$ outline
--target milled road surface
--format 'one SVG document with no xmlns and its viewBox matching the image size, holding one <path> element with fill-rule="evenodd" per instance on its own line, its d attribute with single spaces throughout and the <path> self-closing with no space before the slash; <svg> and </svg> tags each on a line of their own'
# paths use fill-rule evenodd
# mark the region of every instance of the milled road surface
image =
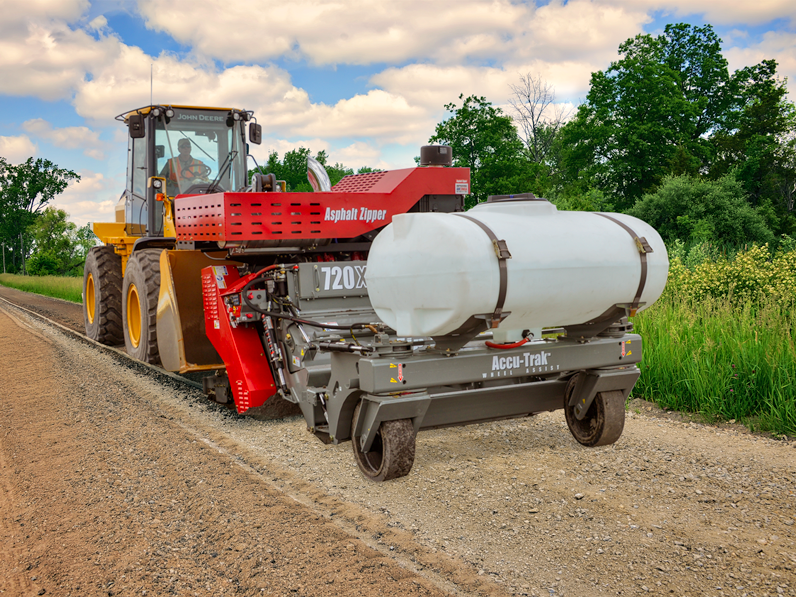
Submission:
<svg viewBox="0 0 796 597">
<path fill-rule="evenodd" d="M 367 483 L 358 473 L 348 444 L 325 447 L 307 432 L 300 418 L 268 423 L 241 417 L 205 401 L 200 392 L 130 366 L 88 344 L 72 339 L 0 302 L 0 357 L 6 365 L 0 390 L 0 591 L 10 595 L 274 595 L 379 594 L 676 595 L 796 596 L 796 444 L 753 435 L 736 426 L 717 428 L 658 413 L 640 400 L 633 402 L 622 438 L 613 446 L 585 450 L 570 437 L 561 411 L 526 419 L 421 433 L 418 439 L 417 460 L 409 477 L 382 484 Z"/>
</svg>

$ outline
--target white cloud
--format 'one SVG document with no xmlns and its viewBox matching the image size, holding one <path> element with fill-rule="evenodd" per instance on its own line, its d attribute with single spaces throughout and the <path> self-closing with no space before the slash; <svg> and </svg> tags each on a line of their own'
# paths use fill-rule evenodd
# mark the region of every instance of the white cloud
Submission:
<svg viewBox="0 0 796 597">
<path fill-rule="evenodd" d="M 620 43 L 642 32 L 643 25 L 651 20 L 646 12 L 631 4 L 628 8 L 612 6 L 610 2 L 596 2 L 589 0 L 573 0 L 564 4 L 560 1 L 554 1 L 545 6 L 538 8 L 526 22 L 522 23 L 521 33 L 508 42 L 508 50 L 501 56 L 506 64 L 534 62 L 554 63 L 565 62 L 579 62 L 603 68 L 617 57 L 617 49 Z"/>
<path fill-rule="evenodd" d="M 450 103 L 460 105 L 459 94 L 484 96 L 495 105 L 505 107 L 512 95 L 511 86 L 518 84 L 522 75 L 529 74 L 540 77 L 554 88 L 558 100 L 574 102 L 585 97 L 591 72 L 597 69 L 596 65 L 573 62 L 552 63 L 537 61 L 524 64 L 516 64 L 499 68 L 493 67 L 442 66 L 421 64 L 412 65 L 402 68 L 388 69 L 370 78 L 372 83 L 404 98 L 411 104 L 424 107 L 434 123 L 439 121 L 444 112 L 443 105 Z"/>
<path fill-rule="evenodd" d="M 742 48 L 735 47 L 726 49 L 724 53 L 728 60 L 730 69 L 734 70 L 759 63 L 765 59 L 775 59 L 778 64 L 778 73 L 782 76 L 788 76 L 788 90 L 791 101 L 796 100 L 796 33 L 784 32 L 766 32 L 759 43 Z"/>
<path fill-rule="evenodd" d="M 27 20 L 15 23 L 13 30 L 5 26 L 0 37 L 0 77 L 3 81 L 3 93 L 8 95 L 33 96 L 48 100 L 62 99 L 70 96 L 73 90 L 85 77 L 87 73 L 111 59 L 119 52 L 120 42 L 116 37 L 102 37 L 96 39 L 81 30 L 74 30 L 62 22 Z M 4 20 L 7 13 L 4 6 Z"/>
<path fill-rule="evenodd" d="M 154 103 L 224 106 L 250 109 L 254 106 L 264 106 L 259 115 L 261 120 L 264 113 L 278 115 L 281 122 L 289 124 L 292 119 L 301 118 L 296 114 L 311 107 L 306 92 L 293 86 L 287 73 L 275 67 L 238 66 L 218 72 L 212 64 L 188 60 L 182 61 L 173 55 L 164 53 L 156 58 L 149 57 L 140 48 L 123 45 L 115 59 L 94 69 L 92 79 L 81 83 L 75 96 L 74 103 L 79 114 L 95 123 L 107 124 L 119 114 L 150 103 L 150 64 L 153 64 Z"/>
<path fill-rule="evenodd" d="M 111 178 L 105 177 L 102 173 L 84 170 L 80 170 L 81 180 L 70 184 L 64 192 L 56 197 L 52 203 L 56 207 L 64 210 L 70 215 L 69 220 L 81 227 L 88 222 L 110 222 L 115 221 L 114 208 L 118 201 L 124 186 L 124 179 L 123 175 Z"/>
<path fill-rule="evenodd" d="M 333 106 L 322 104 L 312 105 L 310 111 L 302 116 L 303 123 L 294 123 L 294 128 L 298 134 L 315 135 L 326 137 L 370 137 L 402 143 L 413 138 L 417 132 L 426 129 L 430 122 L 426 111 L 421 107 L 411 105 L 404 97 L 381 90 L 373 90 L 364 95 L 357 95 L 349 99 L 343 99 Z"/>
<path fill-rule="evenodd" d="M 60 20 L 70 22 L 80 18 L 89 7 L 89 0 L 3 0 L 3 18 L 0 22 L 0 31 L 11 30 L 17 27 L 18 23 L 39 20 Z"/>
<path fill-rule="evenodd" d="M 48 141 L 57 147 L 68 149 L 82 149 L 85 156 L 100 160 L 105 159 L 106 151 L 112 149 L 111 145 L 99 139 L 99 133 L 86 127 L 72 127 L 54 128 L 48 121 L 39 118 L 25 121 L 22 125 L 23 130 L 35 136 Z"/>
<path fill-rule="evenodd" d="M 532 3 L 506 0 L 464 0 L 432 3 L 420 0 L 374 3 L 369 0 L 349 0 L 345 2 L 319 2 L 315 0 L 295 0 L 289 3 L 273 0 L 260 3 L 254 12 L 245 4 L 225 5 L 221 11 L 216 0 L 141 0 L 140 11 L 150 28 L 167 33 L 202 55 L 227 62 L 269 60 L 280 57 L 295 57 L 316 64 L 400 64 L 413 60 L 441 64 L 457 64 L 499 60 L 594 60 L 615 53 L 618 43 L 640 32 L 643 25 L 651 20 L 647 10 L 631 2 L 613 1 L 573 0 L 567 3 L 557 0 L 538 8 Z M 235 35 L 223 35 L 222 31 L 234 31 Z"/>
<path fill-rule="evenodd" d="M 0 136 L 0 156 L 6 159 L 9 164 L 18 164 L 24 162 L 27 158 L 36 156 L 38 148 L 30 139 L 27 135 L 21 135 L 12 137 Z"/>
<path fill-rule="evenodd" d="M 403 0 L 399 2 L 372 2 L 368 0 L 348 0 L 344 2 L 319 2 L 315 0 L 269 0 L 258 3 L 256 11 L 247 3 L 226 3 L 221 10 L 216 0 L 141 0 L 139 9 L 150 28 L 165 32 L 204 55 L 231 62 L 273 59 L 280 56 L 304 57 L 316 64 L 348 63 L 352 64 L 393 63 L 416 58 L 450 61 L 491 55 L 503 42 L 506 36 L 516 34 L 524 16 L 532 10 L 530 5 L 513 3 L 507 0 L 460 0 L 456 2 L 427 2 L 423 0 Z M 454 47 L 449 41 L 453 38 L 461 41 Z"/>
<path fill-rule="evenodd" d="M 755 2 L 747 2 L 720 0 L 601 0 L 601 4 L 610 5 L 648 12 L 659 11 L 674 18 L 698 15 L 702 16 L 707 23 L 719 25 L 742 23 L 754 25 L 760 24 L 784 17 L 789 18 L 792 23 L 795 15 L 792 0 L 759 0 Z"/>
<path fill-rule="evenodd" d="M 381 158 L 381 150 L 377 147 L 370 143 L 364 142 L 356 142 L 350 145 L 329 151 L 329 162 L 333 163 L 341 163 L 347 167 L 351 168 L 355 171 L 364 166 L 368 166 L 377 169 L 389 169 L 395 167 L 395 165 Z"/>
<path fill-rule="evenodd" d="M 401 143 L 427 128 L 430 122 L 425 108 L 411 105 L 400 95 L 378 90 L 341 100 L 332 106 L 311 103 L 307 92 L 292 85 L 289 74 L 274 66 L 237 66 L 219 72 L 210 64 L 184 62 L 169 54 L 163 54 L 154 60 L 154 101 L 163 103 L 196 105 L 199 94 L 202 104 L 254 109 L 259 122 L 263 124 L 265 134 L 286 137 L 334 138 L 375 136 Z M 74 102 L 78 113 L 96 124 L 108 124 L 115 115 L 149 103 L 149 58 L 138 48 L 124 46 L 116 60 L 96 70 L 91 81 L 84 81 L 78 89 Z"/>
</svg>

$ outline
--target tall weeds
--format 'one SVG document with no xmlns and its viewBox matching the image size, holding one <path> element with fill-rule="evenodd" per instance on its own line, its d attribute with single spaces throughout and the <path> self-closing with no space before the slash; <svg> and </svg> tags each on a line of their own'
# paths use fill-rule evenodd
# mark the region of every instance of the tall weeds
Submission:
<svg viewBox="0 0 796 597">
<path fill-rule="evenodd" d="M 635 330 L 642 335 L 645 350 L 641 367 L 642 373 L 633 394 L 653 401 L 666 408 L 700 413 L 706 417 L 740 421 L 752 428 L 779 434 L 796 435 L 796 349 L 794 345 L 796 294 L 796 251 L 780 249 L 772 256 L 765 246 L 740 251 L 733 258 L 710 256 L 687 267 L 679 254 L 673 257 L 666 291 L 657 303 L 634 318 Z"/>
</svg>

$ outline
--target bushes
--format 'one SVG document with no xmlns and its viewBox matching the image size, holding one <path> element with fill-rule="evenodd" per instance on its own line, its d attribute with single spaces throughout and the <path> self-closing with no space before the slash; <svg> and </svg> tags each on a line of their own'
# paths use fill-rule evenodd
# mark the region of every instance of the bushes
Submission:
<svg viewBox="0 0 796 597">
<path fill-rule="evenodd" d="M 668 408 L 702 413 L 705 417 L 740 420 L 751 428 L 796 436 L 796 348 L 793 341 L 796 328 L 796 251 L 787 237 L 773 256 L 763 247 L 754 246 L 733 256 L 717 255 L 710 245 L 698 245 L 686 253 L 682 244 L 673 246 L 668 286 L 658 303 L 634 317 L 634 325 L 645 341 L 642 374 L 633 392 Z"/>
<path fill-rule="evenodd" d="M 737 254 L 734 258 L 719 254 L 708 244 L 697 245 L 686 255 L 678 254 L 676 246 L 672 254 L 667 292 L 678 295 L 687 301 L 698 301 L 708 298 L 724 298 L 733 305 L 753 304 L 764 305 L 772 302 L 784 307 L 792 306 L 796 297 L 796 250 L 787 250 L 789 236 L 786 241 L 771 257 L 767 245 L 752 247 Z"/>
<path fill-rule="evenodd" d="M 732 174 L 714 181 L 698 179 L 687 176 L 667 176 L 655 193 L 644 195 L 628 213 L 647 222 L 655 228 L 668 244 L 679 238 L 687 242 L 721 242 L 733 244 L 742 244 L 748 242 L 773 243 L 774 237 L 762 214 L 749 205 L 743 187 Z"/>
</svg>

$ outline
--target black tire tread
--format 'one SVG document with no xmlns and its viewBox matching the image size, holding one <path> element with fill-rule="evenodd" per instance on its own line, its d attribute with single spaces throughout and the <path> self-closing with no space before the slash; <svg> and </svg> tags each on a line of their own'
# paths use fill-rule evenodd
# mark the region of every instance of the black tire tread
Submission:
<svg viewBox="0 0 796 597">
<path fill-rule="evenodd" d="M 578 442 L 587 447 L 595 447 L 613 444 L 618 440 L 623 431 L 625 420 L 625 406 L 624 393 L 618 390 L 600 392 L 594 399 L 583 419 L 579 421 L 575 416 L 573 406 L 569 406 L 570 391 L 566 391 L 564 407 L 566 420 L 571 433 Z"/>
<path fill-rule="evenodd" d="M 122 289 L 123 313 L 126 313 L 126 301 L 127 289 L 130 282 L 134 283 L 143 302 L 141 309 L 144 319 L 141 331 L 141 338 L 138 347 L 134 347 L 129 339 L 128 334 L 126 317 L 122 316 L 125 346 L 129 355 L 142 361 L 153 364 L 160 364 L 156 327 L 157 321 L 157 308 L 160 286 L 160 254 L 163 249 L 143 249 L 134 253 L 128 261 Z"/>
<path fill-rule="evenodd" d="M 406 419 L 387 421 L 381 423 L 379 430 L 382 451 L 381 460 L 378 467 L 374 467 L 360 448 L 359 437 L 355 436 L 356 425 L 362 405 L 361 401 L 355 409 L 353 417 L 351 439 L 356 462 L 364 476 L 371 481 L 380 482 L 399 478 L 405 476 L 411 471 L 415 457 L 416 439 L 413 425 L 411 419 Z"/>
<path fill-rule="evenodd" d="M 91 249 L 88 253 L 84 269 L 83 291 L 84 295 L 83 310 L 86 333 L 88 337 L 103 344 L 111 346 L 118 345 L 124 342 L 124 338 L 121 313 L 122 268 L 120 256 L 116 254 L 112 246 L 98 246 Z M 85 296 L 88 273 L 93 273 L 94 281 L 98 296 L 95 296 L 95 324 L 88 323 L 87 304 Z"/>
</svg>

